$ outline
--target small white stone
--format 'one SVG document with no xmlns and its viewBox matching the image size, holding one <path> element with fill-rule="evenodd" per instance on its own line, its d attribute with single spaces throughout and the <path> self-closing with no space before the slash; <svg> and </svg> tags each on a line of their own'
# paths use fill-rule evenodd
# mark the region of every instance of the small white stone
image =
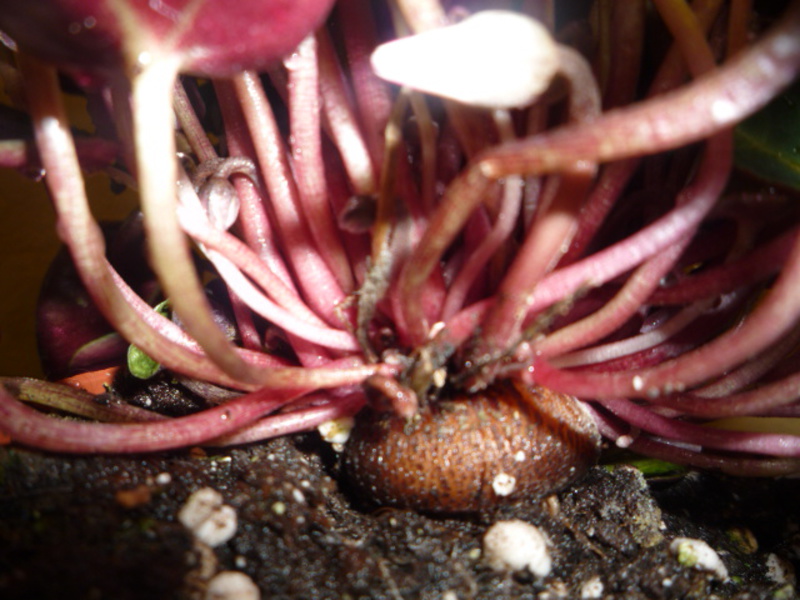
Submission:
<svg viewBox="0 0 800 600">
<path fill-rule="evenodd" d="M 336 419 L 320 424 L 317 428 L 323 440 L 333 445 L 335 449 L 343 444 L 347 441 L 354 426 L 355 420 L 351 417 L 344 417 Z"/>
<path fill-rule="evenodd" d="M 728 571 L 717 552 L 713 549 L 705 542 L 698 539 L 679 537 L 673 540 L 670 545 L 670 551 L 675 554 L 678 561 L 681 565 L 714 574 L 719 580 L 726 581 L 728 578 Z"/>
<path fill-rule="evenodd" d="M 206 487 L 197 490 L 188 497 L 178 514 L 179 521 L 186 527 L 191 530 L 196 527 L 204 521 L 211 517 L 214 511 L 223 504 L 223 498 L 219 492 L 210 487 Z"/>
<path fill-rule="evenodd" d="M 766 576 L 771 580 L 777 584 L 784 585 L 788 584 L 791 585 L 796 585 L 796 579 L 792 565 L 787 561 L 779 557 L 773 553 L 767 555 L 765 563 L 767 569 Z"/>
<path fill-rule="evenodd" d="M 209 582 L 205 596 L 205 600 L 261 600 L 260 590 L 246 574 L 236 571 L 222 571 L 212 578 Z"/>
<path fill-rule="evenodd" d="M 600 577 L 596 576 L 589 579 L 582 584 L 580 590 L 580 597 L 584 600 L 593 600 L 602 598 L 604 586 Z"/>
<path fill-rule="evenodd" d="M 157 475 L 155 479 L 156 483 L 161 486 L 169 484 L 172 480 L 171 474 L 167 472 L 162 472 Z"/>
<path fill-rule="evenodd" d="M 550 572 L 552 564 L 545 537 L 537 527 L 520 520 L 499 521 L 488 529 L 483 539 L 483 551 L 486 561 L 493 570 L 500 571 L 519 571 L 527 568 L 530 572 L 538 577 L 546 577 Z"/>
<path fill-rule="evenodd" d="M 447 380 L 447 369 L 443 367 L 435 370 L 432 374 L 432 382 L 435 387 L 440 389 L 446 384 Z"/>
<path fill-rule="evenodd" d="M 512 494 L 516 486 L 516 478 L 513 476 L 503 472 L 501 472 L 495 476 L 492 482 L 492 487 L 496 495 L 504 497 Z"/>
<path fill-rule="evenodd" d="M 378 47 L 371 57 L 372 67 L 378 76 L 389 81 L 435 95 L 486 108 L 513 108 L 529 105 L 546 90 L 559 67 L 559 54 L 556 44 L 547 30 L 541 23 L 521 13 L 499 10 L 488 10 L 478 12 L 458 23 L 388 42 Z"/>
<path fill-rule="evenodd" d="M 237 515 L 235 510 L 230 506 L 223 504 L 223 498 L 216 490 L 207 487 L 199 489 L 190 495 L 178 514 L 178 520 L 200 541 L 211 547 L 220 545 L 228 541 L 235 535 L 237 527 Z"/>
<path fill-rule="evenodd" d="M 617 447 L 622 448 L 628 448 L 635 440 L 633 436 L 629 435 L 621 435 L 616 439 L 615 443 Z"/>
<path fill-rule="evenodd" d="M 204 521 L 193 530 L 195 537 L 212 548 L 223 544 L 232 539 L 236 532 L 237 528 L 237 515 L 235 509 L 227 505 L 222 505 L 213 512 L 210 518 Z"/>
</svg>

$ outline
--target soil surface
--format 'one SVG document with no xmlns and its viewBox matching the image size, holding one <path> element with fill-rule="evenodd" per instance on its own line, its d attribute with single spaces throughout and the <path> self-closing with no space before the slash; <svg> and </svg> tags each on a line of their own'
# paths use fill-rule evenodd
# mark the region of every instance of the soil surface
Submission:
<svg viewBox="0 0 800 600">
<path fill-rule="evenodd" d="M 396 599 L 709 598 L 795 598 L 794 572 L 800 551 L 800 481 L 738 480 L 695 471 L 649 482 L 634 467 L 596 467 L 576 486 L 546 501 L 499 508 L 491 513 L 442 518 L 402 510 L 373 507 L 348 495 L 346 485 L 338 483 L 338 455 L 314 433 L 216 453 L 197 449 L 169 454 L 131 457 L 94 457 L 54 456 L 12 447 L 0 448 L 0 598 L 111 598 L 116 599 L 207 598 L 207 583 L 218 571 L 242 571 L 259 586 L 262 598 L 345 599 Z M 518 518 L 539 526 L 549 540 L 553 571 L 541 579 L 525 571 L 513 573 L 494 572 L 483 557 L 482 537 L 492 522 Z M 197 539 L 176 517 L 191 493 L 206 486 L 217 490 L 238 515 L 236 534 L 214 549 Z M 729 576 L 680 564 L 669 543 L 678 536 L 705 540 L 722 559 Z"/>
</svg>

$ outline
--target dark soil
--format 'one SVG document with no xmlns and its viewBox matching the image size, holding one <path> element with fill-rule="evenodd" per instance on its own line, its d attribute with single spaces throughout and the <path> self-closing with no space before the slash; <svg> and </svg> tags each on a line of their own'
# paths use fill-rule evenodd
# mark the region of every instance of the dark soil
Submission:
<svg viewBox="0 0 800 600">
<path fill-rule="evenodd" d="M 580 484 L 549 501 L 498 508 L 494 514 L 435 519 L 409 511 L 371 507 L 349 496 L 337 480 L 338 461 L 331 449 L 313 434 L 213 454 L 200 450 L 144 457 L 60 457 L 14 448 L 0 449 L 0 598 L 110 598 L 117 599 L 204 598 L 207 579 L 219 570 L 242 570 L 260 586 L 262 598 L 410 599 L 601 598 L 795 598 L 793 575 L 800 549 L 800 485 L 798 481 L 740 480 L 693 472 L 661 481 L 648 481 L 633 467 L 594 468 Z M 540 526 L 552 543 L 553 572 L 540 580 L 527 573 L 495 573 L 481 558 L 482 535 L 494 520 L 519 518 Z M 218 490 L 238 514 L 238 531 L 230 541 L 214 549 L 195 541 L 175 516 L 191 492 L 206 485 Z M 702 538 L 717 550 L 730 574 L 729 581 L 680 565 L 668 546 L 675 536 Z M 767 563 L 782 565 L 785 576 L 771 574 Z"/>
</svg>

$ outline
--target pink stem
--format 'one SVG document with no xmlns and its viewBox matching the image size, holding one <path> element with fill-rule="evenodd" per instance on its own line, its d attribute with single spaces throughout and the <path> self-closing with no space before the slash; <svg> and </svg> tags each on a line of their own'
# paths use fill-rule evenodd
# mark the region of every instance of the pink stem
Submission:
<svg viewBox="0 0 800 600">
<path fill-rule="evenodd" d="M 554 332 L 535 344 L 536 355 L 545 358 L 561 355 L 576 348 L 588 345 L 610 334 L 621 326 L 639 309 L 658 286 L 661 279 L 674 264 L 684 249 L 687 242 L 678 242 L 659 254 L 649 259 L 630 276 L 621 290 L 599 310 L 593 314 Z"/>
<path fill-rule="evenodd" d="M 267 215 L 266 200 L 262 191 L 248 176 L 233 176 L 233 181 L 240 199 L 240 216 L 238 224 L 248 245 L 278 278 L 297 295 L 296 287 L 278 247 L 273 228 Z M 231 81 L 215 81 L 215 88 L 225 124 L 225 137 L 230 157 L 243 156 L 255 160 L 255 151 L 252 145 L 248 128 L 236 96 L 236 92 Z"/>
<path fill-rule="evenodd" d="M 116 159 L 120 149 L 116 143 L 106 140 L 94 138 L 81 138 L 74 141 L 79 162 L 82 168 L 88 171 L 96 171 L 110 166 Z M 40 167 L 40 160 L 34 143 L 28 140 L 16 139 L 0 141 L 0 167 L 7 168 L 25 169 L 34 171 Z"/>
<path fill-rule="evenodd" d="M 537 284 L 548 270 L 554 266 L 565 247 L 564 240 L 569 240 L 574 228 L 581 204 L 595 174 L 595 165 L 578 166 L 559 177 L 552 205 L 542 208 L 504 277 L 496 294 L 496 299 L 484 320 L 474 348 L 470 350 L 468 360 L 479 361 L 498 354 L 511 343 L 519 341 L 529 299 Z"/>
<path fill-rule="evenodd" d="M 602 162 L 653 154 L 692 143 L 732 126 L 762 107 L 793 81 L 800 72 L 800 3 L 794 2 L 777 25 L 747 51 L 741 53 L 718 69 L 682 88 L 625 108 L 610 111 L 590 124 L 568 126 L 530 140 L 509 144 L 484 152 L 480 158 L 481 168 L 487 177 L 497 178 L 512 174 L 536 174 L 563 171 L 582 159 Z M 680 113 L 681 120 L 674 119 L 672 115 Z"/>
<path fill-rule="evenodd" d="M 604 399 L 602 404 L 628 423 L 643 430 L 667 439 L 714 449 L 741 452 L 745 452 L 786 457 L 800 457 L 800 436 L 777 434 L 742 432 L 718 429 L 685 422 L 677 419 L 664 417 L 647 408 L 623 399 Z"/>
<path fill-rule="evenodd" d="M 102 313 L 127 340 L 135 339 L 140 348 L 160 363 L 179 372 L 206 378 L 225 385 L 236 385 L 237 381 L 225 374 L 204 355 L 191 351 L 166 339 L 142 318 L 141 313 L 132 308 L 128 300 L 120 291 L 104 255 L 105 246 L 102 233 L 91 215 L 66 116 L 59 100 L 60 92 L 55 72 L 29 57 L 20 54 L 20 66 L 26 74 L 24 80 L 29 87 L 29 107 L 34 123 L 35 134 L 47 175 L 46 180 L 59 216 L 59 234 L 68 247 L 84 284 Z M 156 314 L 147 306 L 146 312 Z"/>
<path fill-rule="evenodd" d="M 342 28 L 342 41 L 346 52 L 348 69 L 357 107 L 357 114 L 361 117 L 366 144 L 375 165 L 383 164 L 384 133 L 392 108 L 392 101 L 385 83 L 377 78 L 371 67 L 370 56 L 378 42 L 378 38 L 370 4 L 367 0 L 344 0 L 337 3 L 336 11 L 339 15 Z"/>
<path fill-rule="evenodd" d="M 771 371 L 784 359 L 788 356 L 792 356 L 800 337 L 800 326 L 796 326 L 792 332 L 770 348 L 752 359 L 737 369 L 726 374 L 717 381 L 694 391 L 694 395 L 706 398 L 721 398 L 732 394 L 756 382 L 764 375 Z"/>
<path fill-rule="evenodd" d="M 795 403 L 800 399 L 800 373 L 795 373 L 778 381 L 762 385 L 753 390 L 739 393 L 716 397 L 712 397 L 696 394 L 681 394 L 653 400 L 657 404 L 668 407 L 688 415 L 707 418 L 718 418 L 740 416 L 765 415 L 770 414 L 775 408 L 782 408 Z"/>
<path fill-rule="evenodd" d="M 743 288 L 773 276 L 778 272 L 798 239 L 799 228 L 794 229 L 765 244 L 738 260 L 708 269 L 696 275 L 689 276 L 673 286 L 656 290 L 647 302 L 652 305 L 671 305 L 688 303 L 699 299 L 716 297 L 733 290 Z"/>
<path fill-rule="evenodd" d="M 792 327 L 800 316 L 800 296 L 796 292 L 796 282 L 800 276 L 800 241 L 794 247 L 780 276 L 762 302 L 754 308 L 740 327 L 721 335 L 713 341 L 676 359 L 652 368 L 632 373 L 597 373 L 577 375 L 553 370 L 543 362 L 537 365 L 536 378 L 543 385 L 582 397 L 636 397 L 644 394 L 651 397 L 670 391 L 681 390 L 698 384 L 741 363 L 748 358 L 763 351 L 776 342 Z"/>
<path fill-rule="evenodd" d="M 297 191 L 280 134 L 273 113 L 257 75 L 249 71 L 234 77 L 234 86 L 241 103 L 250 132 L 259 132 L 252 137 L 261 170 L 265 178 L 277 224 L 277 229 L 289 261 L 306 299 L 318 314 L 324 317 L 329 324 L 336 325 L 341 324 L 335 307 L 347 297 L 315 246 L 298 203 Z"/>
<path fill-rule="evenodd" d="M 643 435 L 631 436 L 626 433 L 629 429 L 626 424 L 620 424 L 613 416 L 609 416 L 589 405 L 585 406 L 592 413 L 603 436 L 619 443 L 625 439 L 624 447 L 638 453 L 671 462 L 707 469 L 719 470 L 733 475 L 746 476 L 776 477 L 795 474 L 800 466 L 800 461 L 792 458 L 756 458 L 735 454 L 722 454 L 700 448 L 694 449 L 664 441 L 656 440 Z"/>
<path fill-rule="evenodd" d="M 181 204 L 179 215 L 183 229 L 197 241 L 216 251 L 249 276 L 279 305 L 285 310 L 290 312 L 296 317 L 316 326 L 325 326 L 325 322 L 315 314 L 292 289 L 288 287 L 260 261 L 259 257 L 237 238 L 226 232 L 212 226 L 201 207 L 196 195 L 189 185 L 181 185 Z"/>
<path fill-rule="evenodd" d="M 466 168 L 448 187 L 421 240 L 400 272 L 396 289 L 399 296 L 397 304 L 403 308 L 403 314 L 400 318 L 405 327 L 410 343 L 418 345 L 427 341 L 429 326 L 423 306 L 423 298 L 419 291 L 437 267 L 441 257 L 462 228 L 473 211 L 486 197 L 491 183 L 474 168 Z"/>
<path fill-rule="evenodd" d="M 677 334 L 696 321 L 706 310 L 711 302 L 707 301 L 685 307 L 664 323 L 654 329 L 631 337 L 581 350 L 564 356 L 560 356 L 552 360 L 554 365 L 563 368 L 610 361 L 623 357 L 646 351 L 664 342 Z"/>
<path fill-rule="evenodd" d="M 42 414 L 18 402 L 4 389 L 0 389 L 0 428 L 17 442 L 34 447 L 57 452 L 84 453 L 153 452 L 198 444 L 240 428 L 287 403 L 298 396 L 298 391 L 285 390 L 280 392 L 269 390 L 258 391 L 235 399 L 224 404 L 189 416 L 148 423 L 116 425 L 103 423 L 67 421 Z"/>
<path fill-rule="evenodd" d="M 442 313 L 442 319 L 449 319 L 461 308 L 468 293 L 481 271 L 504 242 L 506 242 L 516 226 L 521 206 L 521 189 L 522 183 L 519 178 L 510 177 L 504 182 L 501 208 L 491 229 L 475 249 L 470 252 L 464 264 L 458 269 L 458 273 L 448 290 Z"/>
<path fill-rule="evenodd" d="M 730 134 L 721 134 L 709 140 L 704 159 L 695 181 L 680 194 L 676 208 L 629 237 L 593 254 L 589 257 L 551 273 L 540 282 L 529 300 L 528 312 L 533 314 L 587 285 L 598 286 L 622 274 L 686 236 L 691 234 L 711 209 L 724 188 L 731 162 Z"/>
<path fill-rule="evenodd" d="M 179 315 L 186 330 L 199 343 L 210 358 L 228 375 L 242 384 L 257 385 L 265 380 L 263 373 L 242 359 L 215 322 L 209 303 L 193 262 L 187 238 L 180 229 L 176 212 L 177 201 L 176 186 L 178 169 L 172 126 L 171 96 L 178 67 L 177 61 L 161 59 L 144 68 L 133 77 L 131 89 L 132 96 L 133 140 L 144 225 L 151 264 L 174 311 Z"/>
<path fill-rule="evenodd" d="M 300 207 L 313 239 L 323 259 L 337 278 L 341 288 L 349 292 L 354 290 L 354 279 L 332 213 L 328 198 L 322 150 L 320 122 L 321 101 L 319 91 L 316 40 L 310 35 L 298 47 L 292 55 L 284 61 L 289 74 L 288 88 L 289 92 L 290 145 L 293 169 L 298 191 Z"/>
<path fill-rule="evenodd" d="M 323 112 L 353 189 L 356 194 L 361 195 L 374 194 L 377 190 L 375 174 L 377 169 L 370 155 L 349 101 L 343 82 L 344 76 L 336 57 L 336 53 L 331 41 L 326 32 L 322 31 L 316 35 L 321 50 L 318 54 L 319 62 L 320 91 Z"/>
<path fill-rule="evenodd" d="M 216 446 L 227 446 L 247 444 L 293 433 L 308 431 L 324 423 L 332 420 L 355 415 L 367 402 L 363 392 L 359 391 L 338 398 L 320 406 L 309 406 L 293 411 L 269 416 L 248 425 L 242 429 L 210 441 L 207 445 Z"/>
<path fill-rule="evenodd" d="M 173 91 L 173 106 L 180 126 L 198 159 L 201 163 L 218 158 L 217 153 L 210 141 L 204 127 L 197 116 L 180 79 L 177 79 Z"/>
</svg>

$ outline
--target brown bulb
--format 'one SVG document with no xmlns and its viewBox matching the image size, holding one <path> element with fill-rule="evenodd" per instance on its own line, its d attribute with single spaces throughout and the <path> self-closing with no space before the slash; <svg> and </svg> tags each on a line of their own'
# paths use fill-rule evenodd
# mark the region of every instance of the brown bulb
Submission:
<svg viewBox="0 0 800 600">
<path fill-rule="evenodd" d="M 360 416 L 343 453 L 345 473 L 358 494 L 382 505 L 404 507 L 429 512 L 471 512 L 488 509 L 500 503 L 541 498 L 570 484 L 598 460 L 600 437 L 593 419 L 574 398 L 539 387 L 531 388 L 518 381 L 506 380 L 495 383 L 478 394 L 462 395 L 432 403 L 410 420 L 368 410 Z"/>
</svg>

